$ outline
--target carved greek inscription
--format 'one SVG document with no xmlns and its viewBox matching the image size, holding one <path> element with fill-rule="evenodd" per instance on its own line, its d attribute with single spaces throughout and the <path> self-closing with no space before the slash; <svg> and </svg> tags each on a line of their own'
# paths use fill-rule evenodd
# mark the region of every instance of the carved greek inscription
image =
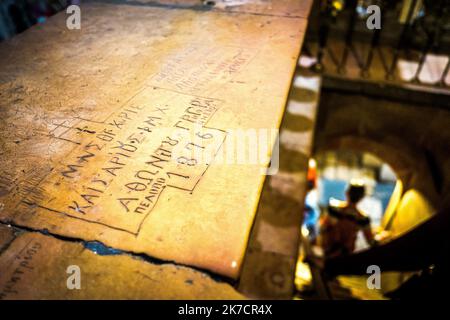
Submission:
<svg viewBox="0 0 450 320">
<path fill-rule="evenodd" d="M 225 139 L 226 133 L 220 129 L 208 128 L 207 123 L 220 106 L 219 100 L 176 93 L 166 89 L 145 88 L 103 123 L 89 127 L 95 133 L 83 135 L 84 139 L 64 161 L 44 182 L 46 189 L 58 188 L 64 190 L 64 196 L 59 197 L 56 191 L 52 197 L 35 204 L 38 209 L 60 214 L 132 233 L 137 234 L 146 216 L 153 210 L 161 195 L 167 187 L 184 190 L 188 196 L 199 182 Z"/>
</svg>

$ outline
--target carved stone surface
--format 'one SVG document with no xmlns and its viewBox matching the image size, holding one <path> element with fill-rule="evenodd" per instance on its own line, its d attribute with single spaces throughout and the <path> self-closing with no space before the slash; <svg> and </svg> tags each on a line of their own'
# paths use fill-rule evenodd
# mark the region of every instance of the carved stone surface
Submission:
<svg viewBox="0 0 450 320">
<path fill-rule="evenodd" d="M 100 256 L 85 248 L 82 244 L 59 240 L 49 236 L 29 232 L 17 237 L 8 248 L 0 257 L 0 299 L 243 299 L 244 297 L 235 291 L 229 284 L 216 282 L 207 275 L 189 268 L 167 264 L 156 264 L 126 255 Z"/>
<path fill-rule="evenodd" d="M 238 277 L 264 179 L 261 171 L 269 162 L 248 165 L 222 163 L 216 159 L 229 139 L 229 131 L 235 129 L 278 129 L 304 34 L 308 4 L 292 0 L 272 6 L 266 1 L 254 1 L 252 6 L 220 7 L 207 9 L 199 5 L 190 6 L 164 2 L 111 1 L 81 5 L 81 30 L 67 30 L 64 12 L 0 45 L 0 221 L 76 239 L 96 240 L 115 248 L 210 270 L 232 278 Z M 209 161 L 199 162 L 192 154 L 192 148 L 198 148 L 200 155 L 211 155 Z"/>
</svg>

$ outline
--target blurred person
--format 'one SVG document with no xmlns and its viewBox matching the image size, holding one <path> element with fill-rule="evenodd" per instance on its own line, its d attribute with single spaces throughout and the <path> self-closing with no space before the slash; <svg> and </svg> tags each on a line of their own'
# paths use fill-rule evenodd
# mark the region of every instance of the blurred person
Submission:
<svg viewBox="0 0 450 320">
<path fill-rule="evenodd" d="M 310 242 L 314 243 L 317 236 L 318 226 L 318 221 L 320 214 L 320 210 L 318 204 L 318 195 L 317 190 L 315 186 L 315 180 L 308 180 L 307 185 L 307 192 L 305 200 L 304 216 L 304 220 L 303 225 L 308 231 L 308 238 Z"/>
<path fill-rule="evenodd" d="M 322 248 L 324 257 L 328 259 L 334 257 L 348 255 L 354 252 L 358 232 L 362 231 L 367 242 L 371 247 L 376 243 L 371 228 L 370 218 L 358 209 L 357 205 L 365 195 L 365 187 L 363 183 L 351 182 L 348 187 L 346 193 L 346 201 L 341 201 L 331 200 L 328 208 L 328 212 L 320 219 L 320 245 Z"/>
</svg>

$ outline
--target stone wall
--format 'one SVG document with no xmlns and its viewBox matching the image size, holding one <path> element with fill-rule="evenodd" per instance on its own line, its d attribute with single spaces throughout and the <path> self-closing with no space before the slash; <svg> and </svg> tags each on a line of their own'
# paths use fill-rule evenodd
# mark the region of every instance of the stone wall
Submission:
<svg viewBox="0 0 450 320">
<path fill-rule="evenodd" d="M 315 139 L 315 153 L 331 149 L 347 149 L 372 153 L 388 163 L 395 171 L 399 180 L 384 217 L 383 225 L 395 237 L 402 235 L 433 215 L 438 210 L 449 206 L 450 176 L 450 110 L 434 107 L 430 105 L 415 105 L 401 103 L 354 94 L 344 94 L 323 89 L 319 108 Z M 411 273 L 389 272 L 382 275 L 382 287 L 384 292 L 393 290 L 410 277 Z"/>
<path fill-rule="evenodd" d="M 406 104 L 354 94 L 341 94 L 337 92 L 322 90 L 315 145 L 315 151 L 342 148 L 371 152 L 385 161 L 392 167 L 403 184 L 404 192 L 411 189 L 415 189 L 424 195 L 427 200 L 436 208 L 442 207 L 449 200 L 445 198 L 450 188 L 450 133 L 448 129 L 450 125 L 450 110 L 431 106 Z"/>
</svg>

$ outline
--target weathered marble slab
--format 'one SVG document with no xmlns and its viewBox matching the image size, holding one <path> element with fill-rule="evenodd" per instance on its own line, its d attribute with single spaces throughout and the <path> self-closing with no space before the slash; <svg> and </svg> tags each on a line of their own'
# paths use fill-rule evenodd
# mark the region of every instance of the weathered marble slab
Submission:
<svg viewBox="0 0 450 320">
<path fill-rule="evenodd" d="M 78 239 L 101 241 L 108 246 L 207 269 L 234 278 L 238 277 L 264 178 L 259 165 L 223 164 L 216 159 L 226 144 L 228 132 L 233 129 L 277 129 L 280 123 L 307 21 L 298 13 L 288 16 L 279 10 L 271 15 L 268 2 L 257 6 L 266 13 L 233 12 L 226 8 L 209 10 L 148 3 L 112 1 L 106 4 L 92 3 L 82 5 L 81 30 L 67 30 L 65 12 L 52 17 L 45 25 L 37 26 L 0 45 L 0 221 Z M 192 148 L 198 148 L 201 155 L 211 154 L 210 162 L 192 161 Z M 290 6 L 298 11 L 299 1 L 282 1 L 285 9 Z"/>
<path fill-rule="evenodd" d="M 207 275 L 195 270 L 170 264 L 164 264 L 158 265 L 125 255 L 100 256 L 85 248 L 82 244 L 58 240 L 52 237 L 28 232 L 16 238 L 4 253 L 0 254 L 0 299 L 179 299 L 244 299 L 244 297 L 235 291 L 229 284 L 216 282 Z"/>
</svg>

